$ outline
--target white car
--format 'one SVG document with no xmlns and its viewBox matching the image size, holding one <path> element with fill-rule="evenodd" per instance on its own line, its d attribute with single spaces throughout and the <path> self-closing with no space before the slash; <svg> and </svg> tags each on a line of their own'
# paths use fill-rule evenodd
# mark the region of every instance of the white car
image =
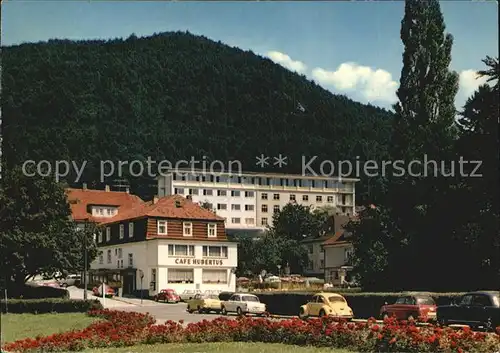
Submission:
<svg viewBox="0 0 500 353">
<path fill-rule="evenodd" d="M 180 294 L 179 295 L 181 300 L 185 302 L 194 298 L 196 294 L 202 294 L 201 290 L 185 290 Z"/>
<path fill-rule="evenodd" d="M 221 314 L 226 315 L 230 312 L 235 312 L 239 315 L 254 314 L 263 316 L 267 316 L 266 304 L 261 303 L 258 297 L 254 295 L 245 293 L 234 293 L 228 300 L 221 303 Z"/>
</svg>

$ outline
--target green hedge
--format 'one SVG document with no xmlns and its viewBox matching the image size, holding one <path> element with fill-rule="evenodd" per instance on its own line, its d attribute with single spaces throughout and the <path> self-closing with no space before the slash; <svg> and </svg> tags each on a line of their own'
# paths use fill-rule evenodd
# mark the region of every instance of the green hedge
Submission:
<svg viewBox="0 0 500 353">
<path fill-rule="evenodd" d="M 66 289 L 47 286 L 29 285 L 25 285 L 25 286 L 13 288 L 7 288 L 7 294 L 8 298 L 29 299 L 59 298 L 62 299 L 69 299 L 69 293 Z"/>
<path fill-rule="evenodd" d="M 373 317 L 378 318 L 380 314 L 380 309 L 386 302 L 390 304 L 394 303 L 397 298 L 402 295 L 408 293 L 344 293 L 339 291 L 335 293 L 342 294 L 346 299 L 349 305 L 353 310 L 356 318 L 368 318 Z M 252 293 L 259 297 L 260 301 L 266 304 L 269 312 L 279 315 L 298 315 L 300 306 L 306 304 L 316 292 L 275 292 L 273 293 Z M 429 293 L 434 299 L 437 305 L 445 305 L 449 304 L 459 296 L 465 293 Z"/>
<path fill-rule="evenodd" d="M 50 313 L 86 312 L 93 309 L 103 309 L 102 303 L 98 300 L 80 300 L 66 299 L 51 298 L 47 299 L 18 299 L 2 300 L 0 301 L 1 313 L 31 313 L 35 314 Z"/>
</svg>

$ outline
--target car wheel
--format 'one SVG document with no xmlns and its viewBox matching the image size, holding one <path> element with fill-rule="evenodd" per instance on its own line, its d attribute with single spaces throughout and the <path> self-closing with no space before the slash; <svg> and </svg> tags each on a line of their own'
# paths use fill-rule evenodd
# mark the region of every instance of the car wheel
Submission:
<svg viewBox="0 0 500 353">
<path fill-rule="evenodd" d="M 193 314 L 193 311 L 190 307 L 189 305 L 187 308 L 187 312 L 191 314 L 192 312 Z"/>
<path fill-rule="evenodd" d="M 197 310 L 199 314 L 203 313 L 203 309 L 199 306 L 198 305 Z"/>
<path fill-rule="evenodd" d="M 226 316 L 228 313 L 225 307 L 222 307 L 221 312 L 222 315 Z"/>
<path fill-rule="evenodd" d="M 239 316 L 243 316 L 244 314 L 241 308 L 239 306 L 237 309 L 237 315 Z"/>
<path fill-rule="evenodd" d="M 492 322 L 492 318 L 488 318 L 484 324 L 483 326 L 485 331 L 488 332 L 493 332 L 494 330 L 494 328 Z"/>
<path fill-rule="evenodd" d="M 68 287 L 68 284 L 67 283 L 63 283 L 61 286 L 61 287 L 66 288 Z"/>
<path fill-rule="evenodd" d="M 156 296 L 155 295 L 154 300 L 157 302 L 159 302 L 159 298 Z"/>
<path fill-rule="evenodd" d="M 302 319 L 307 319 L 308 316 L 306 314 L 304 309 L 302 308 L 300 308 L 299 314 L 299 318 Z"/>
</svg>

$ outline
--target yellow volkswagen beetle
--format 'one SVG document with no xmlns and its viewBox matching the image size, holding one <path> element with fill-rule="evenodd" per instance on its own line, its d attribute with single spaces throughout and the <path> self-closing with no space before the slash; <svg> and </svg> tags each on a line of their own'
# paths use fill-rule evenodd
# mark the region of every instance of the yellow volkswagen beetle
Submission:
<svg viewBox="0 0 500 353">
<path fill-rule="evenodd" d="M 351 319 L 354 317 L 354 313 L 343 296 L 339 294 L 326 292 L 321 292 L 314 295 L 308 303 L 300 307 L 299 317 L 304 319 L 310 316 L 315 316 L 322 317 L 327 316 L 340 318 Z"/>
<path fill-rule="evenodd" d="M 190 313 L 196 311 L 199 313 L 209 313 L 210 311 L 214 311 L 217 313 L 221 313 L 221 301 L 218 295 L 214 294 L 196 294 L 193 299 L 187 300 L 187 311 Z"/>
</svg>

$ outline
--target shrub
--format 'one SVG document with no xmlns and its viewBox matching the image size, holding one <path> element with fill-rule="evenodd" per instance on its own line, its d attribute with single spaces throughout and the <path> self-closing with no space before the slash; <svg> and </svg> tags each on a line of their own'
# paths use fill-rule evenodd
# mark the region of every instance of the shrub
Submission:
<svg viewBox="0 0 500 353">
<path fill-rule="evenodd" d="M 66 299 L 51 298 L 47 299 L 11 299 L 6 302 L 5 300 L 0 301 L 1 313 L 32 313 L 36 314 L 58 312 L 56 313 L 79 312 L 86 312 L 90 310 L 100 309 L 104 308 L 99 300 L 76 300 Z"/>
<path fill-rule="evenodd" d="M 496 333 L 489 334 L 476 332 L 466 329 L 456 331 L 451 328 L 441 328 L 433 326 L 417 327 L 407 322 L 393 319 L 386 319 L 383 326 L 379 326 L 372 319 L 365 323 L 355 323 L 331 319 L 312 319 L 308 320 L 292 319 L 281 321 L 273 321 L 268 319 L 243 317 L 236 320 L 221 317 L 211 321 L 205 320 L 183 326 L 183 322 L 168 321 L 161 325 L 154 325 L 154 319 L 147 314 L 106 310 L 96 310 L 88 314 L 109 320 L 94 323 L 84 330 L 68 332 L 44 337 L 30 338 L 6 344 L 1 349 L 14 352 L 45 351 L 74 351 L 100 347 L 120 347 L 141 344 L 200 342 L 262 342 L 342 348 L 360 352 L 446 352 L 495 353 L 500 345 L 500 327 Z"/>
<path fill-rule="evenodd" d="M 391 305 L 402 293 L 358 293 L 337 291 L 337 293 L 342 294 L 346 299 L 349 305 L 353 310 L 356 318 L 362 318 L 379 317 L 380 313 L 380 309 L 386 301 Z M 270 293 L 253 293 L 259 297 L 260 301 L 266 304 L 269 312 L 280 315 L 297 315 L 299 310 L 300 306 L 306 304 L 316 292 L 272 292 Z M 445 305 L 449 304 L 455 299 L 464 293 L 430 293 L 438 305 Z"/>
<path fill-rule="evenodd" d="M 8 298 L 23 299 L 35 299 L 52 298 L 56 298 L 69 299 L 69 293 L 66 289 L 47 286 L 31 285 L 25 285 L 21 287 L 8 288 L 7 292 Z"/>
</svg>

